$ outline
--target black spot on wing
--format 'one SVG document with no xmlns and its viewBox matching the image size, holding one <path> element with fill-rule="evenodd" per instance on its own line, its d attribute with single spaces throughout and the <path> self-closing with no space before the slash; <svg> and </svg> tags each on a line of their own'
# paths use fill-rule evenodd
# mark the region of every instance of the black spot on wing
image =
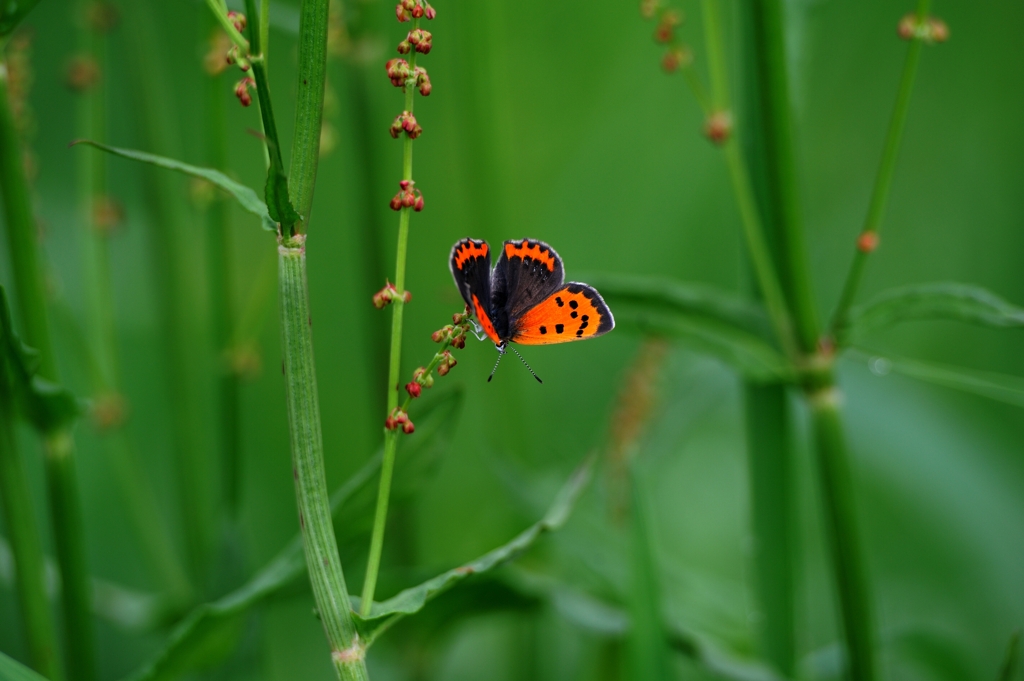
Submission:
<svg viewBox="0 0 1024 681">
<path fill-rule="evenodd" d="M 555 326 L 555 330 L 557 334 L 559 334 L 563 333 L 564 329 L 564 325 L 562 324 L 556 324 Z"/>
<path fill-rule="evenodd" d="M 539 333 L 540 331 L 541 335 L 545 335 L 547 333 L 547 329 L 546 326 L 542 325 L 539 328 Z"/>
</svg>

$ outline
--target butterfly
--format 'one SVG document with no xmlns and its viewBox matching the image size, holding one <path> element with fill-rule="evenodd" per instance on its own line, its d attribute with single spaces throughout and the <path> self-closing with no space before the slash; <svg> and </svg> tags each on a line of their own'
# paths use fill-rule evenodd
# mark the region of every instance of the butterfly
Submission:
<svg viewBox="0 0 1024 681">
<path fill-rule="evenodd" d="M 450 268 L 456 285 L 479 327 L 481 340 L 485 337 L 494 342 L 499 353 L 498 362 L 512 343 L 531 345 L 550 344 L 589 339 L 607 333 L 615 327 L 612 313 L 596 289 L 584 283 L 565 283 L 562 260 L 554 249 L 544 242 L 530 239 L 505 241 L 493 271 L 491 267 L 491 249 L 486 241 L 467 238 L 456 242 L 451 251 Z"/>
</svg>

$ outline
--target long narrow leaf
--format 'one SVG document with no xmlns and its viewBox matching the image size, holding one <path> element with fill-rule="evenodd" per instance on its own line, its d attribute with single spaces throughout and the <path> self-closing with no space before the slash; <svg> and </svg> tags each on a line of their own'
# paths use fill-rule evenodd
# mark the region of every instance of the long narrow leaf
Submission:
<svg viewBox="0 0 1024 681">
<path fill-rule="evenodd" d="M 46 678 L 0 651 L 0 681 L 47 681 Z"/>
<path fill-rule="evenodd" d="M 881 375 L 892 372 L 1017 406 L 1024 407 L 1024 378 L 1010 375 L 983 371 L 925 361 L 869 352 L 861 349 L 857 349 L 850 355 L 867 363 L 872 372 Z"/>
<path fill-rule="evenodd" d="M 543 534 L 557 529 L 567 520 L 576 501 L 590 479 L 593 459 L 589 459 L 577 469 L 560 491 L 556 499 L 543 518 L 509 542 L 462 566 L 450 570 L 419 585 L 405 590 L 385 602 L 374 603 L 369 617 L 356 617 L 361 640 L 368 646 L 382 633 L 401 618 L 419 611 L 430 601 L 471 575 L 484 573 L 517 557 L 527 549 Z M 358 610 L 358 604 L 354 598 L 353 608 Z"/>
<path fill-rule="evenodd" d="M 177 625 L 163 648 L 138 670 L 126 677 L 125 681 L 157 681 L 173 679 L 185 673 L 216 664 L 230 653 L 243 625 L 246 613 L 264 600 L 301 581 L 306 573 L 305 560 L 300 536 L 296 534 L 286 547 L 244 585 L 214 602 L 199 606 Z M 418 429 L 403 457 L 404 465 L 397 470 L 394 500 L 398 501 L 423 483 L 425 467 L 432 466 L 451 443 L 463 397 L 462 390 L 453 389 L 424 404 L 417 417 Z M 372 512 L 372 505 L 358 501 L 373 487 L 372 482 L 381 462 L 379 452 L 331 496 L 332 511 L 337 522 L 340 511 L 344 510 L 345 528 L 351 519 L 361 523 L 360 516 Z M 339 543 L 344 545 L 347 535 L 339 534 Z"/>
<path fill-rule="evenodd" d="M 887 291 L 865 304 L 854 308 L 850 311 L 846 325 L 840 331 L 841 341 L 854 342 L 872 331 L 906 321 L 917 320 L 953 320 L 1000 328 L 1024 327 L 1024 309 L 1005 300 L 989 290 L 976 285 L 951 282 L 938 282 L 901 287 Z"/>
<path fill-rule="evenodd" d="M 261 225 L 265 230 L 276 233 L 278 224 L 271 218 L 266 205 L 251 188 L 235 181 L 217 170 L 195 166 L 172 159 L 140 151 L 114 147 L 90 140 L 75 140 L 71 145 L 85 144 L 115 155 L 183 173 L 190 176 L 204 179 L 219 187 L 233 196 L 242 208 L 260 218 Z"/>
</svg>

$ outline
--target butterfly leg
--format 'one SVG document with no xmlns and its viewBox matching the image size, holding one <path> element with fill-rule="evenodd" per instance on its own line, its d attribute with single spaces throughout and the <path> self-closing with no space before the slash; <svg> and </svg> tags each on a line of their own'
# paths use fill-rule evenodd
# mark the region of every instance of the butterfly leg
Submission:
<svg viewBox="0 0 1024 681">
<path fill-rule="evenodd" d="M 488 339 L 487 335 L 480 326 L 475 319 L 470 319 L 472 326 L 471 330 L 474 335 L 479 341 L 483 341 Z"/>
</svg>

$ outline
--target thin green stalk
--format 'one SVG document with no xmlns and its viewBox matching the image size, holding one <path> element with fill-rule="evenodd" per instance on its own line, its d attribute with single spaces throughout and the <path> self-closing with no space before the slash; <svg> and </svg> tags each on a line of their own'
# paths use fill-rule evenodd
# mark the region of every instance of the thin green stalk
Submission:
<svg viewBox="0 0 1024 681">
<path fill-rule="evenodd" d="M 743 17 L 748 26 L 752 58 L 746 60 L 749 87 L 746 93 L 750 100 L 750 113 L 759 113 L 744 123 L 743 130 L 753 136 L 752 143 L 761 148 L 752 166 L 756 186 L 761 184 L 759 196 L 766 229 L 771 241 L 776 244 L 774 252 L 788 306 L 792 313 L 797 339 L 803 354 L 816 352 L 819 330 L 813 293 L 810 283 L 792 140 L 792 122 L 782 7 L 780 0 L 759 0 L 743 5 Z"/>
<path fill-rule="evenodd" d="M 384 430 L 384 452 L 375 518 L 361 600 L 361 614 L 366 617 L 371 610 L 380 564 L 394 463 L 397 448 L 398 430 Z M 409 226 L 412 207 L 403 207 L 400 211 L 396 261 L 395 287 L 397 291 L 393 306 L 389 366 L 387 389 L 387 413 L 391 414 L 398 405 L 401 367 L 402 336 L 404 305 L 402 297 L 405 291 L 405 276 Z M 402 179 L 412 181 L 413 153 L 413 140 L 407 134 L 403 138 L 403 166 Z M 405 85 L 405 111 L 413 114 L 415 87 L 410 84 Z M 409 64 L 410 70 L 415 71 L 417 54 L 414 50 L 410 55 Z M 413 20 L 413 31 L 419 27 L 419 20 Z"/>
<path fill-rule="evenodd" d="M 66 666 L 71 678 L 91 681 L 95 675 L 94 640 L 91 610 L 91 596 L 75 470 L 74 444 L 69 431 L 62 428 L 43 434 L 45 465 L 51 515 L 58 562 L 64 587 L 61 602 L 64 617 Z M 22 146 L 12 117 L 8 95 L 6 63 L 0 61 L 0 192 L 2 192 L 15 287 L 27 343 L 40 351 L 40 375 L 51 380 L 57 380 L 56 364 L 49 328 L 48 311 L 36 242 L 36 229 L 21 152 Z"/>
<path fill-rule="evenodd" d="M 794 335 L 785 295 L 766 239 L 765 230 L 751 182 L 750 173 L 735 134 L 730 133 L 724 144 L 725 158 L 739 209 L 748 251 L 758 284 L 781 347 L 791 358 L 795 358 L 798 350 Z M 702 8 L 711 84 L 711 100 L 714 114 L 731 117 L 726 71 L 722 25 L 719 0 L 703 0 Z"/>
<path fill-rule="evenodd" d="M 26 475 L 14 434 L 13 423 L 14 407 L 8 390 L 9 382 L 5 369 L 6 357 L 0 356 L 0 497 L 15 567 L 15 590 L 19 603 L 32 667 L 52 681 L 62 680 L 56 631 L 45 589 L 44 570 L 44 559 Z M 0 354 L 7 350 L 0 348 Z"/>
<path fill-rule="evenodd" d="M 368 679 L 364 660 L 365 649 L 356 632 L 332 523 L 324 466 L 320 416 L 307 291 L 305 248 L 305 235 L 296 235 L 279 246 L 279 271 L 282 336 L 288 413 L 295 487 L 307 566 L 320 619 L 331 648 L 332 660 L 339 677 L 342 681 Z"/>
<path fill-rule="evenodd" d="M 870 681 L 875 678 L 874 647 L 874 633 L 870 594 L 867 584 L 861 552 L 857 544 L 852 482 L 841 414 L 841 394 L 828 375 L 827 385 L 809 395 L 822 498 L 825 506 L 829 540 L 833 559 L 844 634 L 847 648 L 848 677 L 854 681 Z"/>
<path fill-rule="evenodd" d="M 861 233 L 861 238 L 876 236 L 879 231 L 883 214 L 886 207 L 909 109 L 910 98 L 917 72 L 924 39 L 918 35 L 910 40 L 903 71 L 867 213 Z M 834 337 L 837 329 L 845 323 L 847 314 L 856 296 L 868 256 L 873 248 L 857 248 L 828 329 L 828 337 Z M 918 0 L 916 20 L 919 27 L 927 19 L 932 0 Z"/>
</svg>

